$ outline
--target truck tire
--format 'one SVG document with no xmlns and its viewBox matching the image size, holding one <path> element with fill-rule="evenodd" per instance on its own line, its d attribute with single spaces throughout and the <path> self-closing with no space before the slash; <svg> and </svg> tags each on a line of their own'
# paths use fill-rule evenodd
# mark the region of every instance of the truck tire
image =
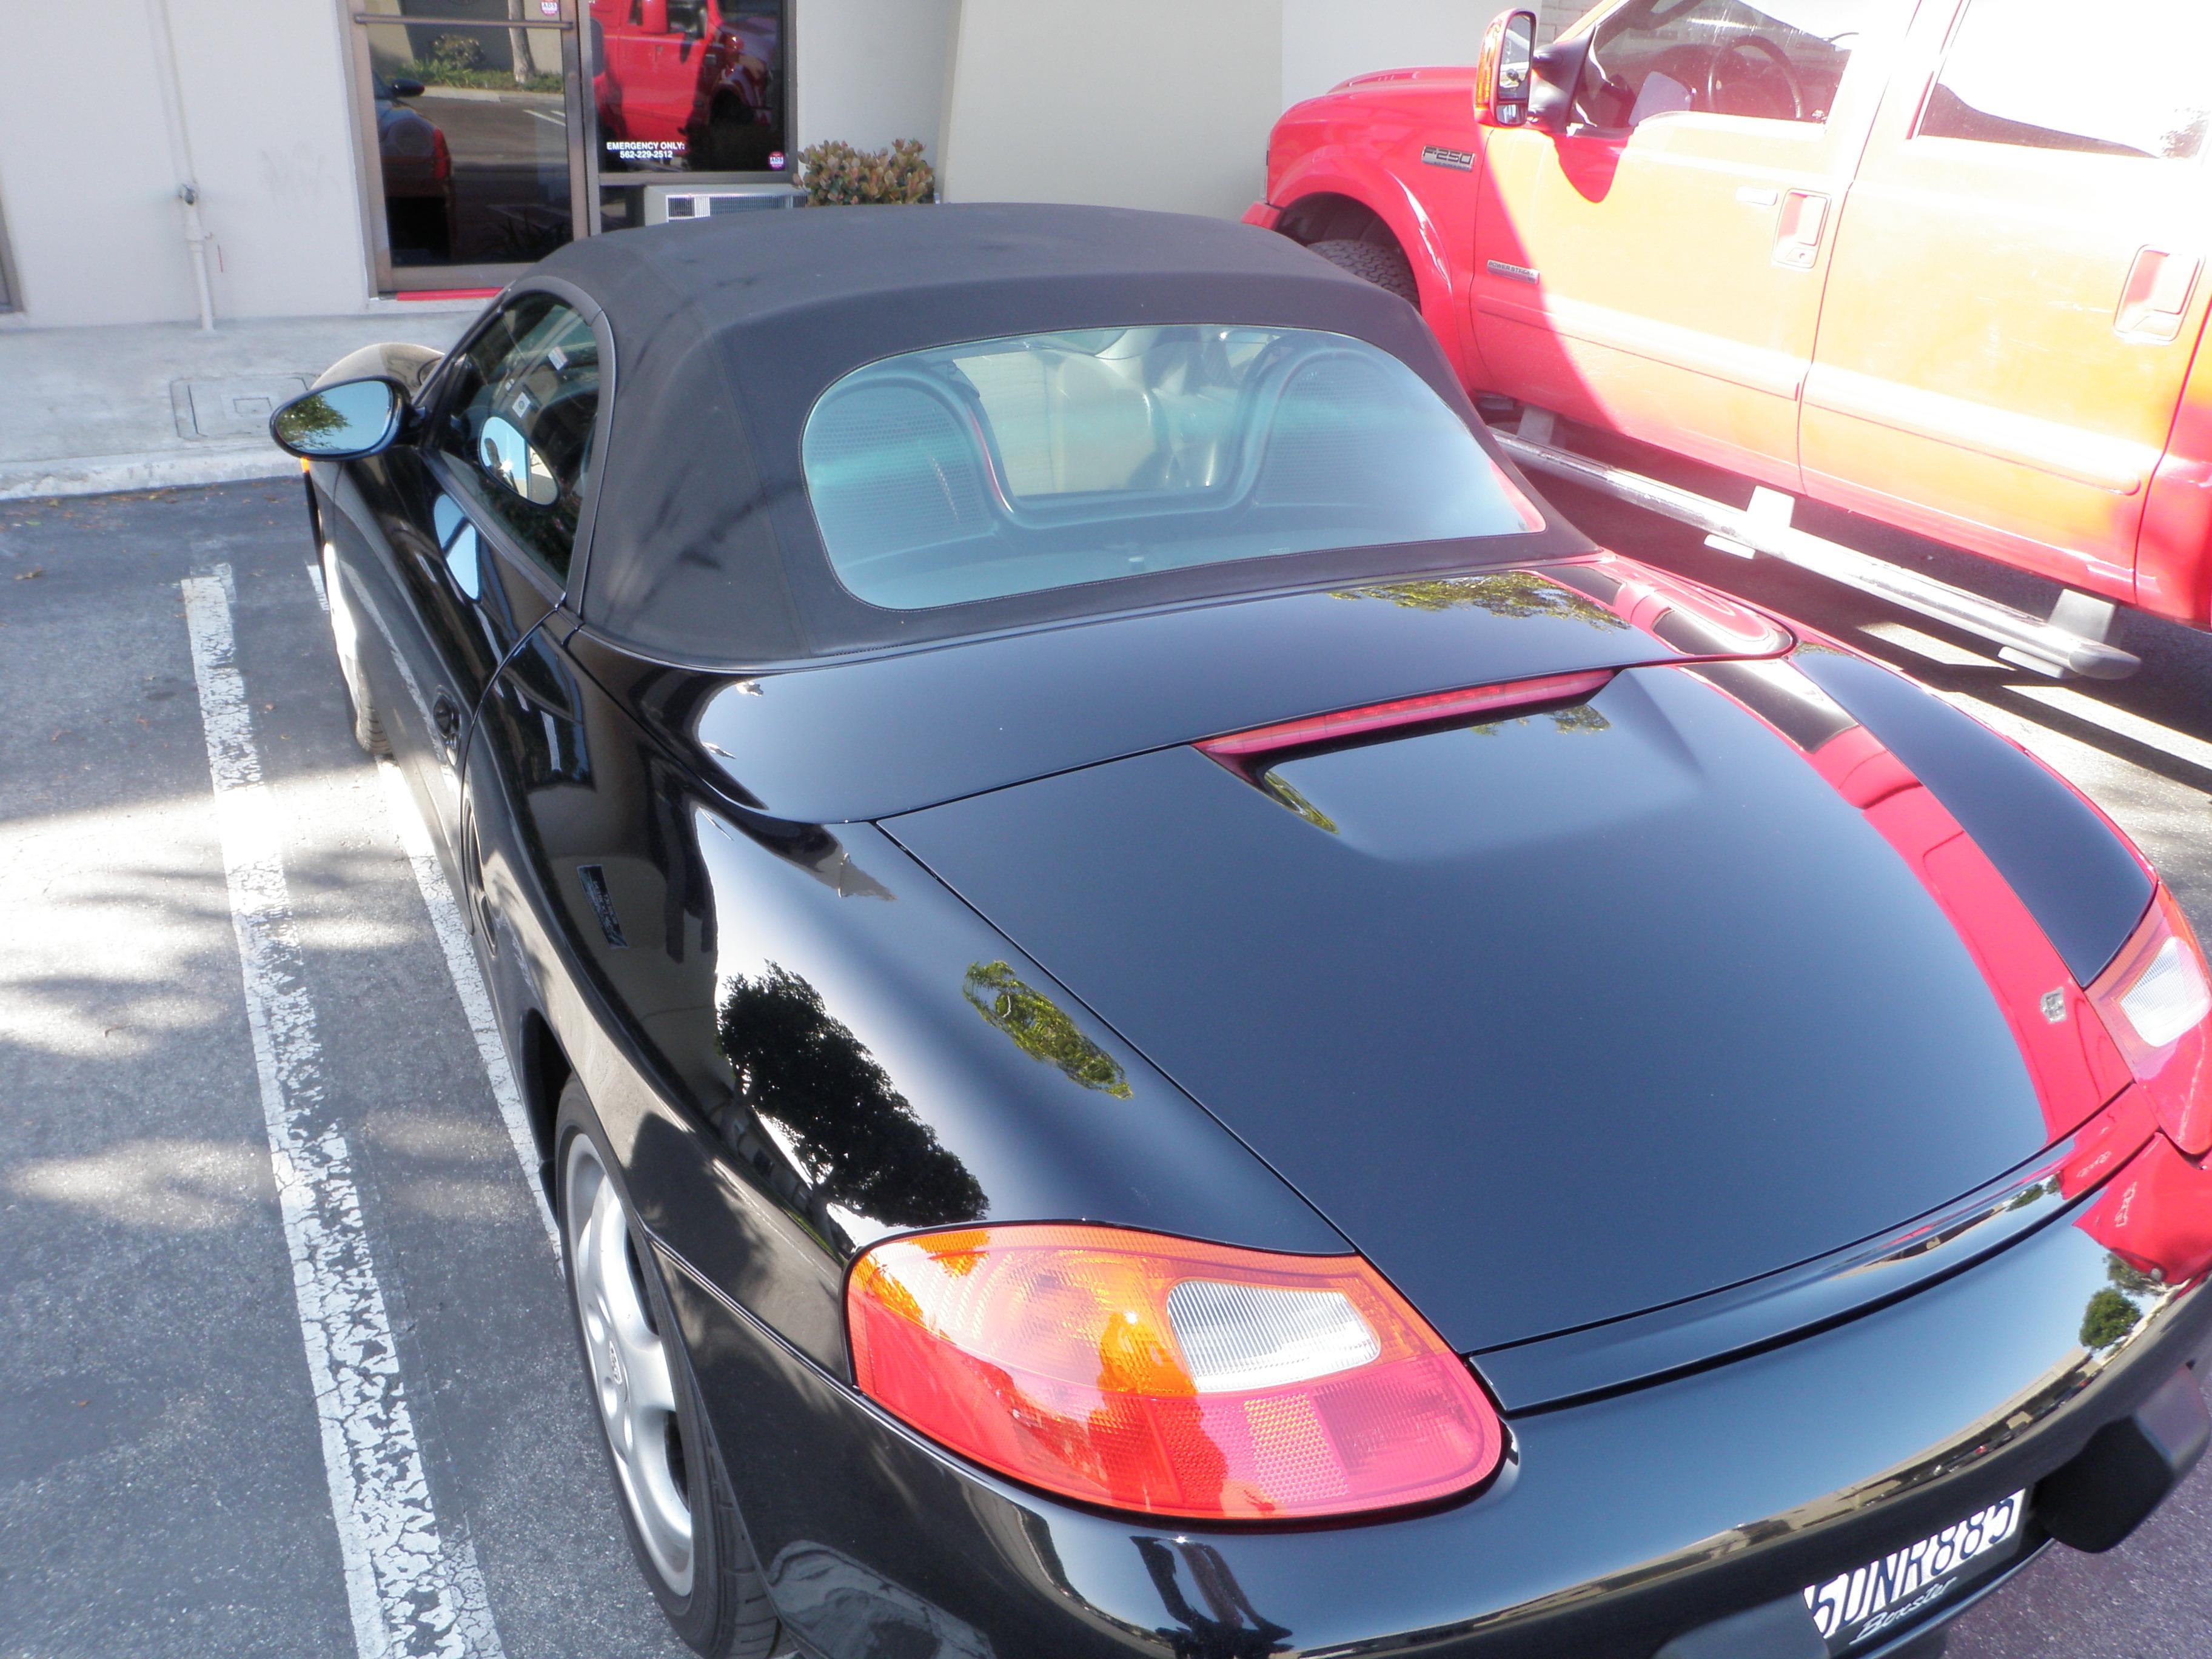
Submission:
<svg viewBox="0 0 2212 1659">
<path fill-rule="evenodd" d="M 1418 308 L 1419 304 L 1418 289 L 1409 263 L 1401 251 L 1394 244 L 1346 240 L 1328 240 L 1310 244 L 1311 251 L 1352 274 L 1389 291 Z"/>
</svg>

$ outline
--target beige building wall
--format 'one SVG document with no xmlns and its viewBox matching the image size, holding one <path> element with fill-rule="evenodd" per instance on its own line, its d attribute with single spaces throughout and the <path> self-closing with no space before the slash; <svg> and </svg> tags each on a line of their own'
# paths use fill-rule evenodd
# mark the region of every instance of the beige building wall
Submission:
<svg viewBox="0 0 2212 1659">
<path fill-rule="evenodd" d="M 1108 9 L 1070 0 L 959 0 L 955 51 L 939 149 L 946 197 L 954 200 L 1042 200 L 1133 206 L 1234 217 L 1262 191 L 1266 135 L 1281 107 L 1283 0 L 1129 0 Z"/>
<path fill-rule="evenodd" d="M 1404 67 L 1474 64 L 1491 18 L 1508 7 L 1496 0 L 1284 0 L 1281 96 L 1285 106 L 1319 94 L 1351 76 Z"/>
<path fill-rule="evenodd" d="M 872 150 L 904 138 L 920 139 L 933 158 L 937 150 L 958 0 L 798 0 L 794 31 L 796 142 L 800 149 L 827 140 L 841 140 Z"/>
<path fill-rule="evenodd" d="M 42 325 L 193 319 L 198 295 L 175 189 L 185 175 L 164 117 L 172 88 L 155 49 L 148 0 L 116 0 L 106 27 L 88 30 L 83 9 L 31 0 L 0 0 L 0 57 L 8 67 L 0 102 L 0 199 L 5 199 L 23 321 Z M 360 311 L 368 291 L 337 8 L 314 0 L 168 0 L 191 165 L 199 185 L 217 316 L 315 314 Z"/>
</svg>

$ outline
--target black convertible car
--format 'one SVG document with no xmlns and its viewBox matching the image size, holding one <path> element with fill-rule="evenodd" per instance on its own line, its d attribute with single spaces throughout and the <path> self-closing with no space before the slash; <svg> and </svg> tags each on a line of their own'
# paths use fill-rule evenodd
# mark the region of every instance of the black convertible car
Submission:
<svg viewBox="0 0 2212 1659">
<path fill-rule="evenodd" d="M 2212 1085 L 2206 968 L 2181 914 L 2130 845 L 2069 787 L 1990 730 L 1838 644 L 1588 543 L 1501 459 L 1414 312 L 1282 239 L 1237 225 L 1109 210 L 983 206 L 817 210 L 603 236 L 565 247 L 505 292 L 452 354 L 379 347 L 343 360 L 274 422 L 299 455 L 361 741 L 401 763 L 441 842 L 535 1115 L 620 1500 L 642 1566 L 677 1628 L 703 1654 L 960 1659 L 1385 1654 L 1778 1659 L 1935 1651 L 1942 1622 L 2053 1541 L 2107 1548 L 2156 1506 L 2204 1448 L 2208 1420 L 2191 1367 L 2212 1325 Z"/>
</svg>

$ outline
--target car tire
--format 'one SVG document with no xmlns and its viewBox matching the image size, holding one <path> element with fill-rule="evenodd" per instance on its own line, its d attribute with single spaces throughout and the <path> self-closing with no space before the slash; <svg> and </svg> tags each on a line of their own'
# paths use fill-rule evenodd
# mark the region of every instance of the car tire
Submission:
<svg viewBox="0 0 2212 1659">
<path fill-rule="evenodd" d="M 360 747 L 373 757 L 386 757 L 392 752 L 359 660 L 357 635 L 349 603 L 344 596 L 332 549 L 325 543 L 319 556 L 325 598 L 331 617 L 334 644 L 353 716 L 354 736 Z"/>
<path fill-rule="evenodd" d="M 1419 290 L 1409 263 L 1401 250 L 1394 244 L 1347 240 L 1326 240 L 1309 245 L 1315 252 L 1352 274 L 1385 289 L 1419 308 Z"/>
<path fill-rule="evenodd" d="M 585 1373 L 623 1523 L 635 1557 L 665 1614 L 680 1638 L 707 1659 L 763 1659 L 773 1650 L 780 1630 L 712 1432 L 657 1261 L 615 1172 L 618 1167 L 579 1080 L 571 1078 L 562 1093 L 556 1120 L 556 1198 L 563 1261 Z"/>
</svg>

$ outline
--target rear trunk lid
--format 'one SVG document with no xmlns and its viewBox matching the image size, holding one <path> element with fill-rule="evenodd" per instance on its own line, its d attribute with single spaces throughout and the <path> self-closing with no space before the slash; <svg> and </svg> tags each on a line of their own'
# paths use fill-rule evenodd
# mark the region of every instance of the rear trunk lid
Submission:
<svg viewBox="0 0 2212 1659">
<path fill-rule="evenodd" d="M 1628 668 L 1586 703 L 1287 758 L 1242 777 L 1191 747 L 1164 748 L 1014 785 L 889 820 L 900 841 L 1303 1191 L 1465 1352 L 1601 1322 L 1725 1286 L 1838 1249 L 1934 1208 L 2032 1157 L 2051 1135 L 2006 1013 L 1924 878 L 1809 759 L 1850 718 L 1784 665 L 1764 709 L 1722 690 L 1728 671 Z"/>
</svg>

